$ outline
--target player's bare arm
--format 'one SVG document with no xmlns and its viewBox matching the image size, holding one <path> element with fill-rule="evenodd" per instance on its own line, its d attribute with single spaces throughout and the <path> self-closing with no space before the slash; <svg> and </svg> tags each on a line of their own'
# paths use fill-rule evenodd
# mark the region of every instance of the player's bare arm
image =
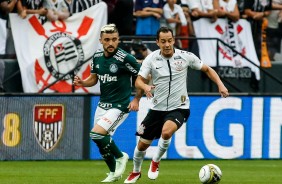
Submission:
<svg viewBox="0 0 282 184">
<path fill-rule="evenodd" d="M 217 73 L 210 67 L 207 65 L 203 64 L 203 67 L 202 65 L 201 71 L 205 72 L 208 77 L 214 82 L 217 84 L 219 92 L 221 95 L 221 97 L 227 98 L 225 97 L 229 96 L 229 94 L 227 89 L 224 85 Z"/>
<path fill-rule="evenodd" d="M 82 80 L 79 76 L 75 76 L 74 78 L 74 82 L 73 82 L 75 86 L 89 87 L 93 86 L 97 84 L 98 80 L 97 74 L 91 74 L 89 77 L 84 80 Z"/>
<path fill-rule="evenodd" d="M 138 76 L 135 82 L 135 86 L 138 90 L 139 89 L 143 90 L 146 95 L 146 97 L 150 99 L 151 97 L 152 99 L 153 95 L 151 92 L 155 87 L 156 86 L 148 85 L 149 80 L 139 75 Z"/>
<path fill-rule="evenodd" d="M 128 107 L 130 111 L 138 111 L 139 109 L 139 102 L 144 93 L 144 91 L 140 89 L 136 89 L 136 93 L 134 98 L 130 103 Z"/>
<path fill-rule="evenodd" d="M 147 7 L 143 8 L 143 11 L 145 11 L 157 13 L 161 15 L 163 14 L 163 10 L 164 9 L 160 8 Z"/>
</svg>

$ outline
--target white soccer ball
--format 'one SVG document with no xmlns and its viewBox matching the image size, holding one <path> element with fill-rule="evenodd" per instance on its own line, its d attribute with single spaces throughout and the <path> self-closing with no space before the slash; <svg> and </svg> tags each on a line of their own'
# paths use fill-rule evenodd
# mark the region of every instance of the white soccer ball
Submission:
<svg viewBox="0 0 282 184">
<path fill-rule="evenodd" d="M 201 182 L 201 183 L 206 184 L 218 184 L 220 181 L 222 176 L 222 172 L 220 168 L 214 164 L 206 164 L 208 165 L 204 165 L 200 170 L 199 174 L 199 178 Z"/>
</svg>

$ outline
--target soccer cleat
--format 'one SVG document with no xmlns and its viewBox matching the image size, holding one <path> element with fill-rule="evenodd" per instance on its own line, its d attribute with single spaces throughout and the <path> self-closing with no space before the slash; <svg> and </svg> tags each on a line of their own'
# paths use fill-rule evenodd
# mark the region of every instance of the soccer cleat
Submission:
<svg viewBox="0 0 282 184">
<path fill-rule="evenodd" d="M 117 181 L 122 178 L 121 177 L 121 176 L 117 178 L 118 177 L 114 177 L 114 172 L 107 173 L 108 176 L 103 180 L 100 182 L 104 183 L 108 183 Z"/>
<path fill-rule="evenodd" d="M 123 153 L 123 157 L 116 159 L 116 165 L 115 170 L 114 177 L 119 178 L 124 172 L 125 171 L 127 162 L 129 158 L 128 154 L 124 152 L 121 153 Z"/>
<path fill-rule="evenodd" d="M 124 182 L 125 183 L 135 183 L 140 177 L 141 179 L 141 172 L 136 172 L 138 173 L 131 172 L 130 174 Z"/>
<path fill-rule="evenodd" d="M 154 180 L 158 177 L 159 171 L 159 163 L 161 162 L 154 162 L 152 159 L 148 173 L 148 175 L 149 179 Z"/>
</svg>

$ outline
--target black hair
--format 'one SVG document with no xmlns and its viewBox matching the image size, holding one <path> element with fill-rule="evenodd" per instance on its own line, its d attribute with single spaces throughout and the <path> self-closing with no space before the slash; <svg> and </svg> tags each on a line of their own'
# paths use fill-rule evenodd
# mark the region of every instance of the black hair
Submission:
<svg viewBox="0 0 282 184">
<path fill-rule="evenodd" d="M 159 36 L 161 32 L 166 33 L 171 32 L 172 36 L 174 36 L 173 33 L 172 29 L 171 29 L 167 27 L 163 27 L 159 28 L 159 30 L 157 32 L 157 40 L 159 40 Z"/>
</svg>

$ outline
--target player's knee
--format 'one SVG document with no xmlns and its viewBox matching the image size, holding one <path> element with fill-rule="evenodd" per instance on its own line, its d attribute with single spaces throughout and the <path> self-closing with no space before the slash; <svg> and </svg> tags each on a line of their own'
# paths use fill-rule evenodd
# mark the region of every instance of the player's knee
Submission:
<svg viewBox="0 0 282 184">
<path fill-rule="evenodd" d="M 163 139 L 167 140 L 171 138 L 173 134 L 177 131 L 178 127 L 177 126 L 173 121 L 169 120 L 167 121 L 166 121 L 162 129 L 162 131 L 161 135 Z"/>
<path fill-rule="evenodd" d="M 140 139 L 138 142 L 138 143 L 137 147 L 139 151 L 144 151 L 149 147 L 152 142 L 152 140 L 149 140 L 141 138 Z"/>
<path fill-rule="evenodd" d="M 171 138 L 174 132 L 169 130 L 163 130 L 162 133 L 162 135 L 161 135 L 164 140 L 167 140 Z"/>
<path fill-rule="evenodd" d="M 107 138 L 107 135 L 100 134 L 95 132 L 90 132 L 89 137 L 90 135 L 90 137 L 93 141 L 93 143 L 94 141 L 97 145 L 102 143 L 105 142 L 105 138 Z"/>
</svg>

